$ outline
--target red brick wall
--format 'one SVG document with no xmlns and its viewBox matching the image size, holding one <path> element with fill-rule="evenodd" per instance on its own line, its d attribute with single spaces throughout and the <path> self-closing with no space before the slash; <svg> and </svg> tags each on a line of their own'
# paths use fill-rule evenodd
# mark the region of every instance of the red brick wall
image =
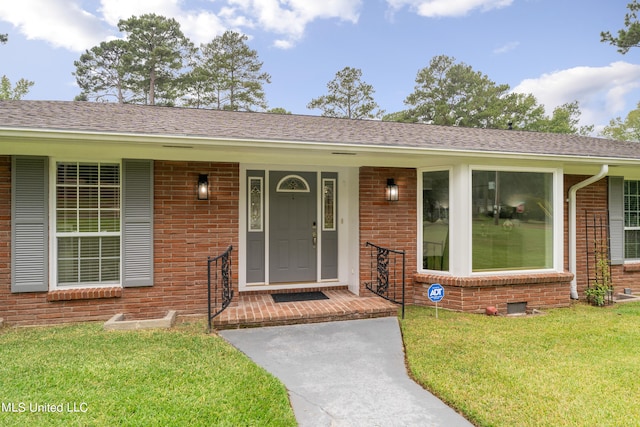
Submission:
<svg viewBox="0 0 640 427">
<path fill-rule="evenodd" d="M 232 254 L 233 283 L 237 294 L 237 262 L 239 199 L 239 168 L 237 164 L 218 163 L 155 161 L 154 166 L 155 178 L 154 193 L 154 286 L 147 288 L 127 288 L 123 290 L 126 303 L 123 308 L 124 312 L 155 317 L 162 315 L 169 309 L 176 309 L 181 314 L 203 313 L 206 309 L 207 287 L 207 257 L 222 254 L 228 245 L 233 245 L 235 250 Z M 209 200 L 196 200 L 196 186 L 199 174 L 209 174 Z"/>
<path fill-rule="evenodd" d="M 587 247 L 587 242 L 584 236 L 585 224 L 585 210 L 600 212 L 606 212 L 608 200 L 608 181 L 606 178 L 577 191 L 577 211 L 578 215 L 577 222 L 577 279 L 578 291 L 580 299 L 585 299 L 584 293 L 587 286 L 587 250 L 594 250 Z M 640 264 L 628 264 L 626 265 L 615 265 L 611 267 L 612 281 L 615 293 L 623 293 L 625 288 L 630 288 L 634 294 L 640 294 Z M 565 190 L 568 195 L 568 189 L 573 185 L 584 180 L 590 176 L 565 176 Z M 565 258 L 565 265 L 568 270 L 568 249 Z M 565 241 L 568 248 L 568 238 L 565 231 Z M 591 264 L 591 275 L 595 273 Z M 565 225 L 566 223 L 566 210 L 565 212 Z"/>
<path fill-rule="evenodd" d="M 239 164 L 203 162 L 155 162 L 154 250 L 155 260 L 155 283 L 152 287 L 113 289 L 100 293 L 98 298 L 85 300 L 81 290 L 52 293 L 35 293 L 11 294 L 10 286 L 10 157 L 0 157 L 0 315 L 8 325 L 42 324 L 92 320 L 105 320 L 117 313 L 124 313 L 126 317 L 139 319 L 163 316 L 169 310 L 178 310 L 179 314 L 206 313 L 207 256 L 220 254 L 230 243 L 236 248 L 232 256 L 233 282 L 237 293 L 237 256 L 238 236 Z M 206 201 L 196 201 L 196 183 L 200 173 L 209 174 L 210 198 Z"/>
<path fill-rule="evenodd" d="M 391 249 L 406 251 L 406 278 L 407 302 L 412 302 L 411 292 L 413 280 L 413 274 L 417 269 L 416 253 L 417 249 L 417 171 L 413 169 L 362 167 L 360 171 L 360 181 L 359 185 L 360 193 L 360 269 L 361 281 L 360 295 L 366 295 L 371 293 L 364 288 L 364 283 L 371 280 L 371 263 L 370 250 L 364 246 L 368 242 Z M 395 202 L 388 202 L 385 198 L 385 189 L 388 178 L 394 178 L 399 190 L 399 200 Z"/>
<path fill-rule="evenodd" d="M 624 293 L 625 288 L 629 288 L 633 294 L 638 295 L 640 294 L 640 264 L 627 264 L 626 266 L 620 265 L 612 266 L 611 272 L 612 274 L 612 283 L 614 287 L 614 293 Z"/>
<path fill-rule="evenodd" d="M 590 219 L 594 213 L 602 214 L 607 212 L 608 194 L 608 180 L 604 178 L 592 184 L 577 191 L 576 204 L 576 229 L 577 233 L 576 246 L 576 272 L 577 288 L 580 299 L 585 299 L 584 293 L 587 286 L 587 251 L 593 249 L 587 247 L 587 243 L 585 235 L 586 229 L 587 211 Z M 567 203 L 565 203 L 564 220 L 564 242 L 565 248 L 564 259 L 565 257 L 564 266 L 565 270 L 569 271 L 569 263 L 568 259 L 569 253 L 568 220 L 569 209 Z M 565 175 L 564 180 L 564 194 L 568 196 L 571 186 L 583 181 L 591 176 L 573 175 Z"/>
<path fill-rule="evenodd" d="M 483 313 L 488 306 L 495 306 L 500 314 L 507 314 L 507 304 L 527 302 L 527 310 L 564 307 L 570 305 L 569 286 L 572 277 L 571 273 L 546 273 L 525 275 L 519 274 L 487 276 L 460 278 L 438 274 L 417 274 L 415 280 L 414 303 L 421 305 L 436 305 L 428 299 L 427 290 L 432 283 L 440 283 L 445 289 L 445 298 L 439 303 L 439 307 L 461 311 Z"/>
</svg>

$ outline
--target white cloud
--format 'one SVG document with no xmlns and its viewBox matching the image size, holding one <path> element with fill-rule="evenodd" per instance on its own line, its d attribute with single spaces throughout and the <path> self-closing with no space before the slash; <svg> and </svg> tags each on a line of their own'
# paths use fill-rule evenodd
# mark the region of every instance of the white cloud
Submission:
<svg viewBox="0 0 640 427">
<path fill-rule="evenodd" d="M 277 0 L 228 0 L 229 4 L 236 7 L 236 11 L 241 15 L 246 14 L 255 20 L 256 25 L 268 31 L 284 35 L 285 39 L 276 40 L 275 45 L 281 48 L 289 48 L 302 38 L 307 25 L 317 19 L 330 19 L 334 18 L 354 23 L 359 20 L 359 11 L 362 0 L 326 0 L 320 1 L 298 0 L 289 0 L 285 2 Z"/>
<path fill-rule="evenodd" d="M 126 0 L 100 0 L 101 5 L 99 9 L 107 23 L 113 26 L 117 26 L 118 21 L 135 16 L 139 16 L 150 13 L 175 19 L 180 23 L 182 31 L 197 45 L 209 42 L 216 36 L 221 34 L 228 28 L 223 18 L 230 12 L 224 8 L 217 14 L 211 11 L 197 10 L 183 10 L 183 0 L 140 0 L 136 1 Z"/>
<path fill-rule="evenodd" d="M 148 13 L 154 13 L 158 15 L 169 17 L 175 17 L 180 14 L 181 10 L 179 4 L 182 3 L 178 0 L 139 0 L 135 1 L 127 0 L 101 0 L 99 9 L 105 21 L 111 25 L 116 26 L 119 20 L 129 18 L 132 16 L 139 16 Z"/>
<path fill-rule="evenodd" d="M 413 11 L 419 15 L 432 18 L 439 17 L 456 17 L 463 16 L 474 10 L 478 9 L 485 11 L 506 7 L 512 4 L 514 0 L 387 0 L 387 2 L 392 9 L 397 10 L 407 6 Z"/>
<path fill-rule="evenodd" d="M 44 40 L 56 47 L 61 47 L 73 51 L 81 51 L 95 45 L 109 37 L 112 33 L 107 26 L 102 23 L 98 17 L 81 8 L 76 0 L 30 0 L 8 1 L 0 2 L 0 20 L 11 22 L 27 39 L 36 40 Z"/>
<path fill-rule="evenodd" d="M 630 104 L 635 106 L 635 101 L 630 102 L 626 99 L 632 91 L 640 88 L 640 66 L 620 61 L 603 67 L 593 67 L 581 66 L 546 74 L 534 79 L 526 79 L 513 89 L 513 92 L 526 93 L 532 93 L 546 108 L 548 115 L 552 112 L 554 108 L 568 102 L 578 101 L 582 112 L 581 123 L 586 125 L 595 124 L 599 129 L 613 117 L 623 115 Z"/>
<path fill-rule="evenodd" d="M 152 13 L 176 19 L 181 25 L 183 31 L 196 45 L 208 42 L 228 29 L 240 31 L 257 28 L 277 34 L 274 46 L 285 49 L 293 47 L 304 35 L 307 25 L 317 19 L 336 19 L 354 23 L 358 21 L 362 0 L 326 0 L 320 1 L 298 0 L 228 0 L 188 2 L 184 0 L 54 0 L 0 0 L 0 20 L 10 22 L 29 39 L 43 40 L 55 46 L 75 51 L 82 51 L 98 44 L 102 41 L 118 36 L 117 24 L 121 19 Z M 90 5 L 98 10 L 90 12 L 83 9 L 81 5 Z"/>
<path fill-rule="evenodd" d="M 281 39 L 279 39 L 274 41 L 274 46 L 276 47 L 284 50 L 292 48 L 296 45 L 293 41 Z"/>
<path fill-rule="evenodd" d="M 504 54 L 509 52 L 517 48 L 520 44 L 519 42 L 510 42 L 506 44 L 495 49 L 494 49 L 493 53 L 497 55 Z"/>
<path fill-rule="evenodd" d="M 198 46 L 198 44 L 211 42 L 215 37 L 222 34 L 228 27 L 216 14 L 208 12 L 201 12 L 197 13 L 188 13 L 175 17 L 181 25 L 181 28 L 187 37 Z"/>
</svg>

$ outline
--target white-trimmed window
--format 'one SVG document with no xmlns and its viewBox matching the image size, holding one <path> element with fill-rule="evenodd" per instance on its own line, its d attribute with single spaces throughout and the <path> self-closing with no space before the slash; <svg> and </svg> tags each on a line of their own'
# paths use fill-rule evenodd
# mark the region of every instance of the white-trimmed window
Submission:
<svg viewBox="0 0 640 427">
<path fill-rule="evenodd" d="M 490 274 L 496 272 L 549 270 L 562 268 L 562 182 L 559 170 L 546 168 L 530 168 L 461 165 L 448 168 L 421 169 L 418 174 L 418 230 L 419 269 L 426 271 L 442 271 L 464 276 Z"/>
<path fill-rule="evenodd" d="M 511 170 L 475 169 L 472 173 L 471 185 L 472 247 L 472 272 L 549 269 L 554 268 L 554 172 L 536 171 L 515 171 Z"/>
<path fill-rule="evenodd" d="M 55 162 L 55 242 L 56 284 L 60 287 L 95 286 L 120 284 L 121 270 L 121 185 L 120 163 L 74 162 Z"/>
<path fill-rule="evenodd" d="M 449 199 L 450 195 L 450 170 L 436 170 L 434 171 L 423 171 L 420 176 L 420 187 L 422 195 L 421 216 L 420 224 L 422 240 L 422 268 L 426 270 L 449 271 L 449 267 L 450 207 Z"/>
<path fill-rule="evenodd" d="M 640 259 L 640 181 L 634 180 L 624 180 L 624 249 L 625 259 L 635 260 Z"/>
</svg>

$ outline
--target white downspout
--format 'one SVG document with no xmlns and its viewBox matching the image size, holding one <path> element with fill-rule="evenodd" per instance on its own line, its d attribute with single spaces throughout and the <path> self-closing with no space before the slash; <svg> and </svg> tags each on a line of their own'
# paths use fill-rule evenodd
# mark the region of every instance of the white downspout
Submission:
<svg viewBox="0 0 640 427">
<path fill-rule="evenodd" d="M 602 165 L 599 173 L 583 181 L 572 186 L 569 190 L 569 210 L 568 214 L 569 240 L 569 269 L 573 276 L 570 289 L 571 299 L 577 300 L 579 297 L 577 290 L 577 266 L 576 255 L 577 251 L 576 247 L 577 233 L 576 229 L 577 219 L 576 194 L 578 190 L 600 180 L 607 175 L 609 169 L 608 165 Z"/>
</svg>

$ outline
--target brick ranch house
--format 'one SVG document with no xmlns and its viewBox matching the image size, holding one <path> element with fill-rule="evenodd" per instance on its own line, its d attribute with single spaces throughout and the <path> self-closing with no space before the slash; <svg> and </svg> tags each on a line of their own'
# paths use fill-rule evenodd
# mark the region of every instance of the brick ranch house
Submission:
<svg viewBox="0 0 640 427">
<path fill-rule="evenodd" d="M 143 318 L 162 316 L 170 309 L 186 314 L 206 313 L 207 258 L 233 245 L 233 285 L 236 294 L 344 286 L 357 295 L 368 293 L 363 284 L 369 271 L 368 242 L 407 252 L 407 303 L 430 304 L 425 291 L 431 283 L 442 283 L 447 293 L 439 307 L 481 313 L 489 304 L 506 313 L 509 303 L 525 304 L 527 309 L 569 306 L 572 299 L 582 298 L 590 276 L 588 258 L 591 240 L 585 233 L 592 218 L 610 224 L 611 269 L 616 293 L 627 287 L 640 293 L 640 151 L 637 144 L 578 136 L 287 115 L 76 102 L 0 101 L 0 315 L 9 326 L 107 319 L 119 311 Z M 385 194 L 391 179 L 399 198 L 389 202 Z M 199 181 L 206 183 L 202 199 L 198 198 Z"/>
</svg>

